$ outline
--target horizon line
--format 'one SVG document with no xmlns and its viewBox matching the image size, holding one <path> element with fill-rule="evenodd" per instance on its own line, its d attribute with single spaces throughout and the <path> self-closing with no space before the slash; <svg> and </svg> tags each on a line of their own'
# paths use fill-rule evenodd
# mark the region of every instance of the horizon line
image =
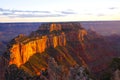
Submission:
<svg viewBox="0 0 120 80">
<path fill-rule="evenodd" d="M 114 21 L 120 21 L 120 20 L 84 20 L 82 21 L 40 21 L 36 22 L 32 21 L 28 21 L 24 22 L 20 21 L 16 22 L 0 22 L 0 24 L 3 23 L 57 23 L 61 22 L 59 23 L 64 22 L 101 22 L 99 21 L 103 22 Z"/>
</svg>

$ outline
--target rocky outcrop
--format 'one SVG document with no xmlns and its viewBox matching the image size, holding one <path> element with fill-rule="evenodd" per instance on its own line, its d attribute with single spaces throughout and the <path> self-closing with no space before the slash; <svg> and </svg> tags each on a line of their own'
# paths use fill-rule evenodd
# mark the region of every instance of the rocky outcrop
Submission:
<svg viewBox="0 0 120 80">
<path fill-rule="evenodd" d="M 50 57 L 48 61 L 48 67 L 46 71 L 41 71 L 41 75 L 40 78 L 42 78 L 46 80 L 92 80 L 94 79 L 90 78 L 90 76 L 87 72 L 86 70 L 88 69 L 84 69 L 86 68 L 78 65 L 74 65 L 76 66 L 69 68 L 71 69 L 66 69 L 66 67 L 61 65 L 58 65 L 54 58 L 52 58 Z M 46 72 L 46 76 L 45 74 Z"/>
<path fill-rule="evenodd" d="M 56 31 L 61 30 L 61 28 L 62 28 L 60 24 L 51 24 L 50 28 L 50 32 L 51 32 L 55 30 Z"/>
<path fill-rule="evenodd" d="M 66 37 L 64 32 L 62 32 L 58 34 L 51 33 L 53 34 L 44 35 L 31 38 L 28 37 L 22 34 L 21 34 L 17 37 L 14 39 L 14 43 L 12 44 L 10 49 L 9 50 L 11 54 L 10 55 L 10 64 L 16 64 L 17 66 L 21 66 L 19 65 L 26 63 L 24 62 L 28 61 L 31 56 L 36 53 L 41 53 L 45 51 L 45 49 L 49 48 L 50 47 L 54 47 L 54 48 L 58 46 L 65 46 L 66 44 Z M 56 27 L 56 24 L 51 24 L 50 29 L 50 33 L 53 29 L 54 32 L 54 30 L 56 31 L 61 29 L 61 26 L 59 29 L 59 27 L 57 27 L 61 25 L 57 25 Z"/>
<path fill-rule="evenodd" d="M 77 65 L 75 64 L 83 65 L 86 67 L 88 67 L 94 74 L 98 75 L 99 72 L 106 69 L 107 67 L 107 65 L 112 57 L 114 52 L 112 51 L 113 49 L 111 48 L 109 43 L 101 36 L 95 32 L 93 31 L 88 31 L 82 28 L 80 24 L 81 23 L 57 23 L 53 24 L 49 23 L 44 23 L 46 24 L 41 24 L 40 28 L 36 31 L 31 33 L 29 36 L 21 35 L 20 35 L 12 41 L 9 49 L 10 53 L 10 64 L 15 64 L 19 67 L 21 67 L 27 71 L 32 73 L 32 72 L 36 73 L 40 71 L 42 67 L 47 69 L 48 65 L 46 61 L 47 61 L 48 57 L 54 57 L 56 61 L 59 64 L 66 66 L 67 70 L 68 69 L 72 66 Z M 77 78 L 81 78 L 77 75 L 76 73 Z M 45 55 L 41 54 L 44 53 Z"/>
<path fill-rule="evenodd" d="M 84 37 L 87 36 L 87 31 L 84 29 L 80 30 L 79 29 L 79 33 L 78 37 L 80 41 L 84 41 Z"/>
<path fill-rule="evenodd" d="M 84 40 L 84 36 L 88 34 L 87 33 L 85 30 L 82 30 L 80 24 L 74 23 L 61 23 L 63 24 L 58 23 L 54 24 L 49 23 L 47 24 L 42 24 L 40 28 L 35 32 L 33 32 L 30 36 L 26 36 L 22 34 L 21 34 L 13 40 L 12 44 L 9 50 L 11 54 L 10 55 L 10 64 L 16 64 L 17 66 L 21 66 L 19 65 L 26 63 L 24 62 L 28 61 L 31 56 L 36 53 L 41 53 L 45 51 L 45 49 L 46 49 L 50 47 L 54 47 L 54 48 L 58 46 L 65 46 L 67 41 L 71 41 L 77 37 L 78 38 L 81 40 Z M 76 32 L 76 31 L 80 33 L 79 34 L 77 33 Z M 69 35 L 73 35 L 72 37 Z M 75 38 L 73 37 L 74 35 L 75 37 Z M 78 40 L 77 38 L 76 40 Z M 71 32 L 72 31 L 74 32 Z"/>
<path fill-rule="evenodd" d="M 16 64 L 17 66 L 21 66 L 20 65 L 25 63 L 27 60 L 28 62 L 28 60 L 33 54 L 37 53 L 41 53 L 45 51 L 45 49 L 52 46 L 52 47 L 61 46 L 65 46 L 66 44 L 65 36 L 66 35 L 62 34 L 58 36 L 53 36 L 49 38 L 50 37 L 44 36 L 41 37 L 43 38 L 33 40 L 31 41 L 26 42 L 28 43 L 22 42 L 20 42 L 12 45 L 12 47 L 10 49 L 10 54 L 11 52 L 10 57 L 10 64 Z"/>
<path fill-rule="evenodd" d="M 33 41 L 31 41 L 25 44 L 23 43 L 17 43 L 13 45 L 10 49 L 10 54 L 11 52 L 10 56 L 11 60 L 10 59 L 10 64 L 16 64 L 17 66 L 21 66 L 20 65 L 25 63 L 33 54 L 37 53 L 41 53 L 46 49 L 47 45 L 46 46 L 47 40 L 48 39 L 44 36 L 43 38 L 37 40 L 37 39 Z"/>
</svg>

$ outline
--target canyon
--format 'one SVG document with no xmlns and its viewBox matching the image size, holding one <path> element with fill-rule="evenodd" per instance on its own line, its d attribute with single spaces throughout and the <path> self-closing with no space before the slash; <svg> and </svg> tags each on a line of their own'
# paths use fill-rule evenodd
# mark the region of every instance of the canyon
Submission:
<svg viewBox="0 0 120 80">
<path fill-rule="evenodd" d="M 88 32 L 83 28 L 81 26 L 79 23 L 73 23 L 51 24 L 47 23 L 49 24 L 42 24 L 39 29 L 35 32 L 32 33 L 29 37 L 22 35 L 20 35 L 14 39 L 14 43 L 10 49 L 10 64 L 16 64 L 17 66 L 21 66 L 19 65 L 23 64 L 28 61 L 31 56 L 36 53 L 40 53 L 44 52 L 46 48 L 52 47 L 54 48 L 58 46 L 66 46 L 66 45 L 68 42 L 71 47 L 72 45 L 73 50 L 77 51 L 77 54 L 81 55 L 86 61 L 87 62 L 91 63 L 90 60 L 91 59 L 95 59 L 90 57 L 90 54 L 94 54 L 96 53 L 91 50 L 91 46 L 97 45 L 99 48 L 105 46 L 103 46 L 99 44 L 99 42 L 103 44 L 103 43 L 107 44 L 102 40 L 97 43 L 92 42 L 88 43 L 87 43 L 89 39 L 92 39 L 92 38 L 88 38 L 92 36 L 93 36 L 93 40 L 95 39 L 99 39 L 98 40 L 102 38 L 97 35 L 97 34 L 90 34 L 87 35 Z M 98 44 L 101 46 L 99 47 L 98 45 L 96 44 Z M 87 52 L 85 51 L 89 51 L 89 54 Z M 105 50 L 107 54 L 107 52 L 105 49 L 104 52 Z M 91 51 L 93 52 L 90 53 L 90 51 Z M 84 42 L 87 41 L 86 43 Z M 100 55 L 102 56 L 101 53 Z M 77 45 L 76 43 L 77 41 Z M 74 45 L 74 49 L 73 47 Z M 80 48 L 81 46 L 81 50 Z M 88 58 L 88 62 L 87 60 Z"/>
<path fill-rule="evenodd" d="M 92 74 L 88 74 L 93 76 L 90 77 L 91 78 L 95 77 L 100 78 L 99 74 L 109 67 L 108 66 L 112 58 L 113 58 L 116 56 L 116 52 L 114 49 L 114 47 L 111 41 L 110 41 L 103 36 L 92 30 L 87 30 L 83 28 L 79 22 L 62 22 L 60 23 L 42 23 L 39 28 L 35 31 L 31 32 L 29 35 L 21 34 L 14 38 L 9 42 L 7 50 L 4 54 L 3 56 L 5 57 L 9 65 L 8 66 L 8 67 L 14 65 L 18 68 L 23 70 L 28 74 L 31 76 L 40 76 L 42 71 L 48 70 L 48 75 L 52 77 L 51 79 L 55 78 L 53 76 L 55 75 L 50 75 L 52 73 L 55 74 L 57 74 L 56 73 L 53 68 L 60 70 L 60 72 L 64 73 L 66 75 L 70 75 L 68 74 L 69 72 L 71 67 L 74 67 L 73 70 L 77 71 L 82 68 L 82 70 L 86 69 Z M 54 59 L 53 64 L 54 62 L 53 67 L 50 63 L 49 65 L 49 59 L 52 59 L 50 58 Z M 76 65 L 83 66 L 75 68 Z M 63 76 L 58 73 L 58 77 Z M 84 73 L 88 76 L 88 75 L 86 72 Z M 82 77 L 87 78 L 89 77 L 87 77 L 85 76 Z M 118 54 L 120 52 L 117 52 L 117 56 Z M 50 71 L 51 73 L 49 73 L 49 69 Z M 78 76 L 76 72 L 76 76 Z M 10 71 L 9 68 L 8 71 Z M 49 68 L 50 66 L 50 70 Z"/>
</svg>

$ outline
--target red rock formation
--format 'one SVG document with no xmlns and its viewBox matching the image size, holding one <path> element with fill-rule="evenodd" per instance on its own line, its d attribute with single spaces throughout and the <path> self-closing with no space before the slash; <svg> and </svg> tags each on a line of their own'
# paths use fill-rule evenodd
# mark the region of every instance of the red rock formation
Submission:
<svg viewBox="0 0 120 80">
<path fill-rule="evenodd" d="M 12 46 L 9 50 L 11 54 L 10 55 L 10 64 L 15 64 L 19 67 L 20 65 L 26 63 L 24 62 L 28 61 L 31 56 L 36 53 L 40 53 L 44 52 L 46 48 L 50 47 L 54 47 L 54 48 L 58 46 L 65 46 L 66 44 L 66 38 L 64 32 L 63 32 L 58 35 L 51 34 L 49 35 L 41 36 L 41 38 L 37 37 L 33 38 L 35 39 L 27 38 L 23 35 L 19 35 L 16 39 L 15 37 L 15 41 L 16 43 L 12 45 Z M 50 31 L 55 30 L 61 30 L 61 27 L 59 27 L 60 25 L 55 26 L 57 25 L 55 24 L 51 24 L 50 29 Z M 24 37 L 24 41 L 23 39 Z"/>
<path fill-rule="evenodd" d="M 84 41 L 84 36 L 87 36 L 87 31 L 84 29 L 80 30 L 79 29 L 79 33 L 78 37 L 80 41 Z"/>
<path fill-rule="evenodd" d="M 77 63 L 81 65 L 87 66 L 93 73 L 97 73 L 107 68 L 107 64 L 112 57 L 114 52 L 112 50 L 108 42 L 104 40 L 104 38 L 94 32 L 90 31 L 92 32 L 87 31 L 80 26 L 82 25 L 75 23 L 59 23 L 53 24 L 47 23 L 49 24 L 42 24 L 40 28 L 35 32 L 34 31 L 34 35 L 31 35 L 27 37 L 25 36 L 20 36 L 19 38 L 15 39 L 15 43 L 13 43 L 10 49 L 10 64 L 15 64 L 18 66 L 25 63 L 29 60 L 30 57 L 36 53 L 41 53 L 48 49 L 48 48 L 52 47 L 57 50 L 53 50 L 52 52 L 48 53 L 48 55 L 54 57 L 59 63 L 61 59 L 61 63 L 64 62 L 66 66 L 73 65 Z M 58 50 L 57 46 L 66 46 L 59 49 Z M 72 61 L 74 62 L 69 62 Z M 68 58 L 69 56 L 69 60 Z M 57 52 L 54 52 L 55 51 Z"/>
<path fill-rule="evenodd" d="M 61 30 L 61 25 L 59 24 L 51 24 L 50 27 L 50 32 L 55 31 L 53 30 L 59 31 L 57 30 Z"/>
</svg>

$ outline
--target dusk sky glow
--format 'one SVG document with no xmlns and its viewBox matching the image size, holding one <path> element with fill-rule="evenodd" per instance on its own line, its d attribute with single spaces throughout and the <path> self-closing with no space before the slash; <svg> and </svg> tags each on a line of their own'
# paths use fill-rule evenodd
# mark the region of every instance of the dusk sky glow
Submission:
<svg viewBox="0 0 120 80">
<path fill-rule="evenodd" d="M 108 20 L 120 20 L 120 1 L 118 0 L 0 0 L 0 22 L 45 22 L 62 21 L 91 21 Z"/>
</svg>

